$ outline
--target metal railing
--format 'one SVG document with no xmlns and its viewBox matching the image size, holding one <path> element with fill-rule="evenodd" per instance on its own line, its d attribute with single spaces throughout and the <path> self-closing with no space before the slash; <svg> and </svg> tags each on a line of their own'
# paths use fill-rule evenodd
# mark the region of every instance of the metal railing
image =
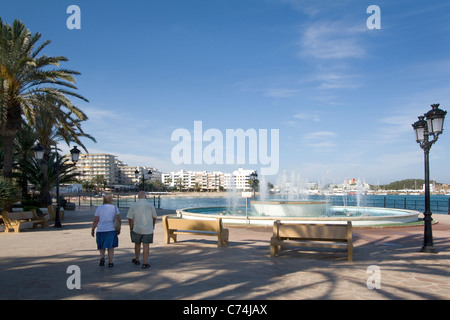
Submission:
<svg viewBox="0 0 450 320">
<path fill-rule="evenodd" d="M 425 205 L 424 200 L 416 199 L 400 198 L 396 198 L 396 199 L 384 197 L 385 198 L 375 199 L 365 198 L 361 199 L 360 204 L 361 206 L 370 207 L 376 207 L 391 208 L 411 210 L 415 210 L 421 212 L 425 211 Z M 449 200 L 430 200 L 430 208 L 433 213 L 450 214 L 450 197 Z M 355 198 L 341 199 L 337 198 L 332 200 L 332 204 L 336 206 L 357 206 L 357 199 Z"/>
<path fill-rule="evenodd" d="M 424 199 L 412 199 L 405 197 L 392 198 L 388 197 L 380 198 L 374 198 L 362 197 L 360 201 L 360 206 L 369 207 L 376 207 L 391 208 L 411 210 L 415 210 L 421 212 L 425 210 Z M 93 194 L 65 194 L 64 196 L 67 201 L 75 203 L 76 205 L 89 206 L 99 206 L 103 204 L 103 198 L 100 196 L 96 196 Z M 450 198 L 447 200 L 430 200 L 430 206 L 432 213 L 446 214 L 450 214 Z M 135 195 L 114 195 L 114 204 L 120 207 L 128 207 L 138 199 Z M 357 197 L 333 197 L 331 200 L 333 206 L 357 206 L 358 202 Z M 151 195 L 146 198 L 157 208 L 162 208 L 162 199 L 160 195 Z"/>
<path fill-rule="evenodd" d="M 63 195 L 68 202 L 72 202 L 79 206 L 99 206 L 103 204 L 103 196 L 97 196 L 93 194 L 89 194 L 79 195 L 72 194 L 68 195 Z M 128 207 L 137 200 L 137 196 L 133 195 L 134 196 L 114 195 L 113 198 L 113 204 L 119 207 Z M 152 201 L 155 208 L 161 208 L 161 196 L 157 195 L 152 196 L 148 196 L 147 198 L 151 203 Z"/>
</svg>

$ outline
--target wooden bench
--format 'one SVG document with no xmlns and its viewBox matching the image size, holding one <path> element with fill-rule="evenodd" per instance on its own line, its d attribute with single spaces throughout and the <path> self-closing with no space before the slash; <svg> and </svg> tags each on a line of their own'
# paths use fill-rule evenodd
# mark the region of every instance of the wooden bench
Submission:
<svg viewBox="0 0 450 320">
<path fill-rule="evenodd" d="M 282 223 L 278 220 L 274 222 L 273 231 L 273 235 L 270 242 L 271 257 L 275 257 L 282 248 L 283 247 L 289 245 L 298 245 L 308 247 L 323 247 L 338 248 L 345 247 L 347 250 L 347 255 L 349 263 L 353 261 L 352 225 L 350 220 L 345 225 L 339 224 L 296 224 Z"/>
<path fill-rule="evenodd" d="M 175 217 L 163 216 L 163 222 L 165 233 L 165 243 L 169 244 L 171 239 L 175 242 L 177 242 L 177 234 L 190 234 L 195 235 L 214 236 L 218 238 L 218 247 L 226 246 L 228 243 L 229 232 L 228 229 L 224 229 L 222 223 L 222 219 L 218 218 L 215 220 L 210 220 L 184 219 Z"/>
<path fill-rule="evenodd" d="M 56 217 L 56 206 L 52 205 L 48 205 L 47 209 L 48 209 L 49 216 L 50 216 L 49 220 L 54 221 Z M 60 208 L 60 220 L 62 221 L 64 218 L 64 210 L 61 206 Z"/>
<path fill-rule="evenodd" d="M 1 215 L 3 219 L 5 227 L 5 232 L 9 232 L 12 228 L 17 234 L 21 229 L 30 228 L 35 228 L 38 224 L 43 228 L 47 227 L 47 220 L 43 217 L 37 217 L 35 210 L 30 211 L 14 212 L 9 212 L 3 211 Z"/>
</svg>

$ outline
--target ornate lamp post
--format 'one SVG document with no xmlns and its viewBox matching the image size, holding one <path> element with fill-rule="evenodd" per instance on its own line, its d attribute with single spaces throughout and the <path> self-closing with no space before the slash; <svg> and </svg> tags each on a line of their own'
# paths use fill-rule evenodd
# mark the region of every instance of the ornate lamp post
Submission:
<svg viewBox="0 0 450 320">
<path fill-rule="evenodd" d="M 255 194 L 257 186 L 256 184 L 257 182 L 258 175 L 256 171 L 253 171 L 250 175 L 250 181 L 252 184 L 253 194 L 253 198 L 255 198 Z"/>
<path fill-rule="evenodd" d="M 54 227 L 57 228 L 61 228 L 62 226 L 60 218 L 59 189 L 59 155 L 55 144 L 56 160 L 55 168 L 56 170 L 56 198 L 57 200 L 56 207 L 55 222 Z M 35 154 L 35 158 L 38 160 L 43 160 L 44 156 L 44 148 L 38 143 L 34 149 Z M 70 150 L 71 154 L 72 162 L 76 163 L 79 159 L 80 150 L 78 150 L 76 146 Z"/>
<path fill-rule="evenodd" d="M 146 189 L 145 188 L 145 172 L 146 171 L 142 170 L 142 190 Z M 138 185 L 139 183 L 139 171 L 137 168 L 135 171 L 135 176 L 137 180 L 138 178 Z M 152 171 L 150 170 L 148 170 L 147 174 L 149 175 L 149 176 L 151 180 L 152 175 Z"/>
<path fill-rule="evenodd" d="M 75 146 L 70 150 L 72 161 L 73 162 L 75 163 L 78 162 L 80 154 L 80 152 L 82 151 L 78 150 L 77 146 Z"/>
<path fill-rule="evenodd" d="M 424 224 L 424 243 L 421 252 L 430 253 L 436 253 L 433 243 L 432 230 L 431 221 L 432 223 L 432 214 L 430 208 L 430 191 L 429 184 L 430 186 L 429 169 L 429 153 L 432 145 L 438 140 L 438 136 L 443 132 L 443 124 L 447 111 L 439 110 L 439 104 L 435 104 L 431 105 L 432 109 L 423 116 L 418 116 L 419 120 L 412 124 L 415 131 L 416 141 L 424 151 L 425 175 L 425 201 Z M 433 140 L 428 139 L 431 135 Z"/>
</svg>

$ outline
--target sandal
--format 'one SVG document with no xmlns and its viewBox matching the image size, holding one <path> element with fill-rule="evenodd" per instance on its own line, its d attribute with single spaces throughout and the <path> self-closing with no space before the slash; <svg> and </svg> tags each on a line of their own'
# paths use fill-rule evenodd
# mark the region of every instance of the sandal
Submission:
<svg viewBox="0 0 450 320">
<path fill-rule="evenodd" d="M 135 259 L 132 259 L 132 263 L 136 264 L 134 265 L 139 265 L 140 263 L 141 262 Z"/>
<path fill-rule="evenodd" d="M 105 264 L 105 259 L 101 258 L 100 261 L 99 266 L 104 266 Z"/>
<path fill-rule="evenodd" d="M 143 269 L 150 268 L 150 264 L 143 264 L 142 267 Z"/>
</svg>

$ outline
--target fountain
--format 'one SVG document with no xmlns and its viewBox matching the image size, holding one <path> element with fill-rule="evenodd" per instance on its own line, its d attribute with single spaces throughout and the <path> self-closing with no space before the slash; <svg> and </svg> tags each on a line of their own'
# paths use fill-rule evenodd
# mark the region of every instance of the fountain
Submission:
<svg viewBox="0 0 450 320">
<path fill-rule="evenodd" d="M 324 216 L 330 206 L 330 202 L 326 201 L 262 201 L 251 201 L 251 204 L 256 212 L 261 216 L 286 217 L 315 217 Z"/>
<path fill-rule="evenodd" d="M 227 207 L 191 208 L 177 210 L 177 216 L 190 219 L 221 218 L 225 224 L 272 225 L 275 220 L 281 220 L 286 223 L 300 222 L 305 223 L 332 223 L 337 224 L 351 221 L 354 226 L 398 224 L 418 221 L 419 212 L 410 210 L 366 207 L 361 206 L 363 190 L 361 183 L 357 183 L 357 207 L 341 206 L 332 206 L 329 200 L 314 201 L 310 200 L 304 187 L 305 183 L 301 180 L 299 175 L 293 173 L 290 180 L 285 173 L 281 176 L 282 186 L 281 199 L 268 199 L 265 177 L 260 177 L 260 185 L 265 184 L 261 189 L 260 201 L 252 200 L 250 209 L 237 205 L 239 194 L 236 190 L 231 191 Z"/>
</svg>

